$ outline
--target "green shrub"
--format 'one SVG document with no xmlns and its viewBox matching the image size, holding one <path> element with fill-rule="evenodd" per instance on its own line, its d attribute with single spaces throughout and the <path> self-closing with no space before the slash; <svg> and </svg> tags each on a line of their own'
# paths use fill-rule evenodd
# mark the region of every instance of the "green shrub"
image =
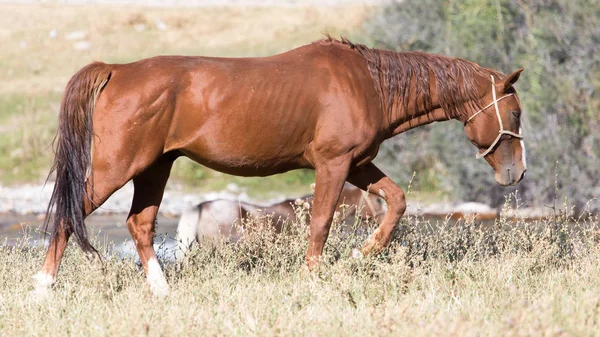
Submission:
<svg viewBox="0 0 600 337">
<path fill-rule="evenodd" d="M 405 51 L 418 49 L 465 58 L 506 73 L 522 67 L 526 70 L 516 86 L 525 112 L 522 118 L 529 166 L 526 178 L 518 187 L 527 204 L 543 205 L 556 197 L 568 196 L 580 211 L 585 203 L 599 194 L 600 160 L 600 35 L 600 0 L 545 0 L 523 1 L 495 0 L 408 0 L 388 5 L 372 18 L 366 27 L 376 47 Z M 426 127 L 388 142 L 384 147 L 380 162 L 398 181 L 405 182 L 417 167 L 425 167 L 437 176 L 436 186 L 465 200 L 476 200 L 501 206 L 505 194 L 515 190 L 496 187 L 487 164 L 471 159 L 475 150 L 466 140 L 460 127 L 454 123 Z M 556 184 L 564 192 L 563 196 L 555 196 Z M 417 186 L 423 170 L 417 170 Z M 598 203 L 593 203 L 594 210 L 600 210 Z"/>
</svg>

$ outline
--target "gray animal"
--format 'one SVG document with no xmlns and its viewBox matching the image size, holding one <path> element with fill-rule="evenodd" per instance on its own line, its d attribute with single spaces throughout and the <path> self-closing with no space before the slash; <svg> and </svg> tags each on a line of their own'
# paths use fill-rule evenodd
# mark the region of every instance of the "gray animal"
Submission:
<svg viewBox="0 0 600 337">
<path fill-rule="evenodd" d="M 295 203 L 298 207 L 311 208 L 312 202 L 312 194 L 296 199 L 287 199 L 281 202 L 265 207 L 242 202 L 221 199 L 203 202 L 183 212 L 178 225 L 178 248 L 176 252 L 176 260 L 181 261 L 192 244 L 206 238 L 221 239 L 231 242 L 237 242 L 242 237 L 243 231 L 252 229 L 247 227 L 242 230 L 241 222 L 250 216 L 257 217 L 264 215 L 272 215 L 272 225 L 277 233 L 281 233 L 286 220 L 295 221 L 297 216 L 293 206 Z M 385 214 L 386 207 L 382 199 L 372 194 L 368 194 L 357 188 L 347 184 L 343 190 L 336 208 L 339 214 L 344 214 L 344 220 L 351 220 L 359 211 L 362 218 L 371 217 L 377 220 Z M 342 206 L 347 208 L 342 211 Z"/>
</svg>

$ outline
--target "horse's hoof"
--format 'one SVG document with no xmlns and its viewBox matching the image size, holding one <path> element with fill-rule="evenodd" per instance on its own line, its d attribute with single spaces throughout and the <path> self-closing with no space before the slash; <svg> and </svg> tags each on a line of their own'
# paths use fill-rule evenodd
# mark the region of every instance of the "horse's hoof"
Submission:
<svg viewBox="0 0 600 337">
<path fill-rule="evenodd" d="M 52 293 L 51 289 L 55 281 L 54 277 L 52 275 L 41 272 L 39 272 L 32 277 L 34 281 L 34 289 L 29 292 L 29 294 L 33 299 L 38 300 L 44 299 L 50 297 Z"/>
<path fill-rule="evenodd" d="M 162 270 L 158 262 L 155 258 L 151 258 L 148 262 L 147 283 L 148 281 L 149 288 L 152 294 L 157 297 L 165 297 L 169 295 L 170 290 L 167 282 L 163 275 Z"/>
<path fill-rule="evenodd" d="M 41 287 L 35 286 L 33 290 L 29 291 L 28 295 L 29 295 L 30 300 L 31 299 L 35 302 L 40 302 L 45 300 L 51 297 L 52 293 L 51 289 L 47 287 Z"/>
<path fill-rule="evenodd" d="M 170 292 L 170 289 L 167 283 L 165 282 L 161 284 L 161 283 L 152 282 L 152 283 L 147 284 L 149 285 L 149 289 L 151 293 L 154 297 L 160 298 L 164 298 L 168 296 Z"/>
</svg>

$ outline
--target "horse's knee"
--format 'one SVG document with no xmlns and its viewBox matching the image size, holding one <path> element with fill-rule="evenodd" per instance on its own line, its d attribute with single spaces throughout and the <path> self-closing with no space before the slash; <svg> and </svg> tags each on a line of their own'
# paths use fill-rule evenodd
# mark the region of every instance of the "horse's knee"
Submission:
<svg viewBox="0 0 600 337">
<path fill-rule="evenodd" d="M 137 247 L 143 247 L 152 246 L 153 242 L 154 230 L 153 231 L 154 224 L 153 222 L 141 221 L 136 221 L 134 215 L 127 220 L 127 225 Z"/>
<path fill-rule="evenodd" d="M 387 196 L 388 212 L 393 212 L 393 214 L 399 217 L 403 215 L 406 209 L 406 201 L 404 192 L 399 188 L 391 190 Z"/>
</svg>

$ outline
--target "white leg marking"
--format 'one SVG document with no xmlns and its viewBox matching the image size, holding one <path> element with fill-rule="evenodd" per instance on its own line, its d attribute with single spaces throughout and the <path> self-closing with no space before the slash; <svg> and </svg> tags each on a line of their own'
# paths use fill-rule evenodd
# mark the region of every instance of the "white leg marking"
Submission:
<svg viewBox="0 0 600 337">
<path fill-rule="evenodd" d="M 386 195 L 385 194 L 383 190 L 382 189 L 378 189 L 380 190 L 378 191 L 380 196 L 383 198 L 385 198 Z"/>
<path fill-rule="evenodd" d="M 169 293 L 169 287 L 165 279 L 160 266 L 156 258 L 152 257 L 148 261 L 147 282 L 149 283 L 150 289 L 153 295 L 161 297 L 167 296 Z"/>
<path fill-rule="evenodd" d="M 520 142 L 522 149 L 522 160 L 523 166 L 526 170 L 527 167 L 526 162 L 526 152 L 525 145 L 523 139 L 521 139 Z M 522 130 L 520 127 L 519 132 L 519 134 L 523 135 L 522 134 Z"/>
<path fill-rule="evenodd" d="M 39 272 L 33 276 L 34 282 L 34 288 L 33 293 L 37 295 L 43 296 L 48 294 L 52 286 L 55 282 L 55 278 L 51 275 L 43 272 Z"/>
</svg>

